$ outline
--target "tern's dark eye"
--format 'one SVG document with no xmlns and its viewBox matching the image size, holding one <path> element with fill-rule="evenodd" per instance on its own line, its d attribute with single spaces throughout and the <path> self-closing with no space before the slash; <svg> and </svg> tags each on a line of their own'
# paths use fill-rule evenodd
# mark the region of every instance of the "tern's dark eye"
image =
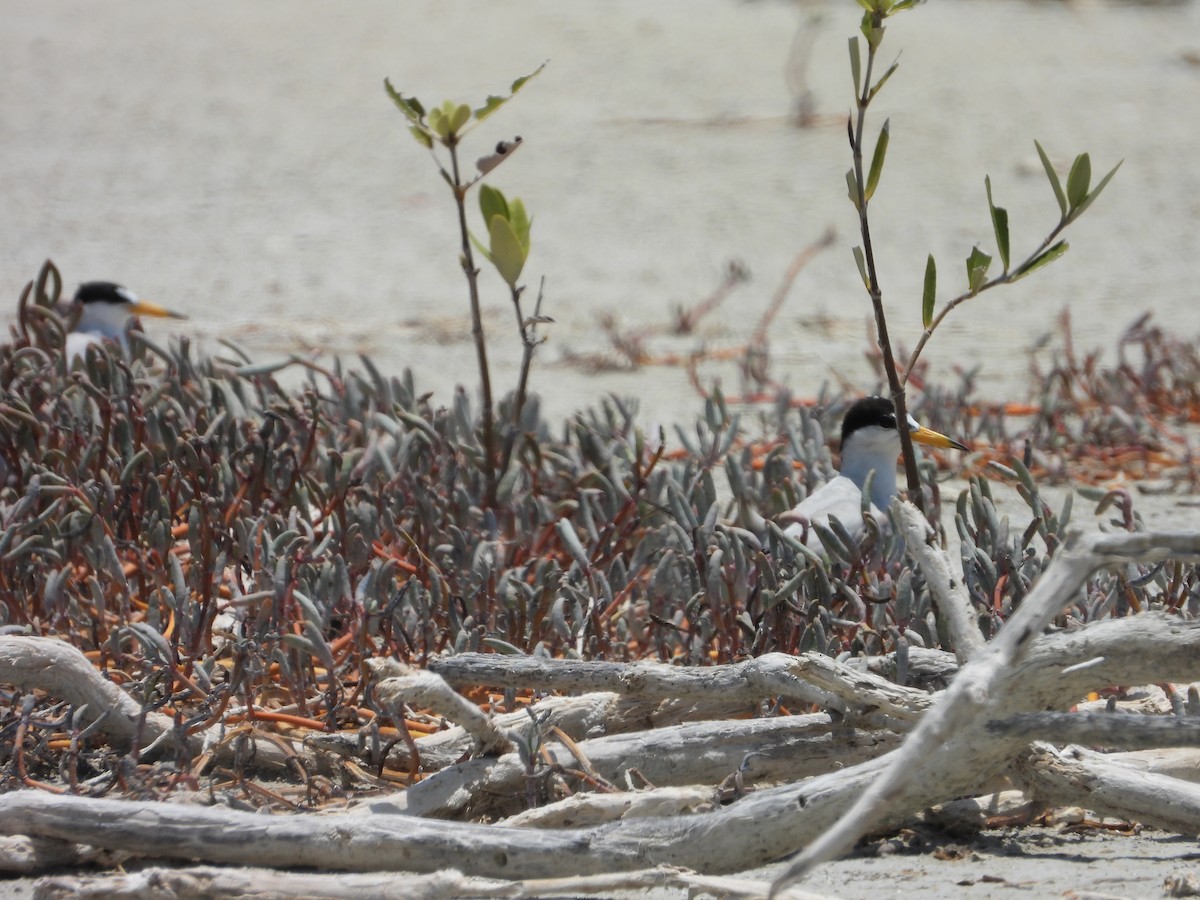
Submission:
<svg viewBox="0 0 1200 900">
<path fill-rule="evenodd" d="M 896 429 L 896 421 L 894 415 L 884 415 L 880 417 L 879 424 L 882 427 L 888 429 Z"/>
</svg>

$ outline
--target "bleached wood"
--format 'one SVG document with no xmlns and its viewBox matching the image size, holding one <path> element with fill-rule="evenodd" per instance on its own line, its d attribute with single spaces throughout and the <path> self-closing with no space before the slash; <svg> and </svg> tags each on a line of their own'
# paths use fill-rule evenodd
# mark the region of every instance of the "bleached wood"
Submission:
<svg viewBox="0 0 1200 900">
<path fill-rule="evenodd" d="M 874 758 L 900 744 L 899 733 L 863 730 L 832 724 L 824 713 L 768 719 L 716 720 L 586 740 L 578 743 L 595 773 L 614 784 L 623 785 L 627 774 L 636 771 L 639 778 L 657 786 L 716 784 L 741 769 L 745 785 L 786 781 L 821 773 Z M 526 768 L 518 753 L 511 753 L 495 759 L 471 760 L 445 768 L 395 796 L 370 803 L 372 809 L 426 817 L 452 818 L 508 815 L 524 807 Z M 573 769 L 580 767 L 570 750 L 558 742 L 548 741 L 543 751 L 554 764 Z"/>
<path fill-rule="evenodd" d="M 145 758 L 153 758 L 156 752 L 175 747 L 176 735 L 172 718 L 150 710 L 142 720 L 140 704 L 113 683 L 103 678 L 80 651 L 67 643 L 53 638 L 19 635 L 0 635 L 0 684 L 10 684 L 26 690 L 38 690 L 86 709 L 83 718 L 88 724 L 100 720 L 97 728 L 108 737 L 118 750 L 129 750 L 136 742 Z M 198 756 L 214 746 L 216 759 L 230 759 L 234 752 L 234 744 L 222 741 L 226 730 L 218 725 L 187 737 L 187 743 L 193 755 Z M 288 770 L 291 756 L 273 741 L 251 738 L 254 745 L 253 764 L 257 769 Z"/>
<path fill-rule="evenodd" d="M 112 866 L 119 865 L 134 854 L 118 850 L 101 850 L 91 846 L 45 838 L 35 838 L 22 835 L 0 836 L 0 872 L 12 874 L 33 874 L 64 867 L 87 865 Z"/>
<path fill-rule="evenodd" d="M 1117 713 L 1023 713 L 1006 719 L 989 721 L 987 727 L 991 734 L 1059 744 L 1075 743 L 1110 748 L 1136 749 L 1176 747 L 1200 747 L 1200 717 L 1155 717 Z"/>
<path fill-rule="evenodd" d="M 431 659 L 428 668 L 441 675 L 451 684 L 459 687 L 481 685 L 572 692 L 609 691 L 665 701 L 707 704 L 737 702 L 749 705 L 770 697 L 782 697 L 787 701 L 827 704 L 831 697 L 797 676 L 794 666 L 795 657 L 780 653 L 772 653 L 732 665 L 702 668 L 677 666 L 652 662 L 619 663 L 491 654 L 469 653 Z"/>
<path fill-rule="evenodd" d="M 250 898 L 254 900 L 289 900 L 301 897 L 311 900 L 447 900 L 466 896 L 486 898 L 520 896 L 519 887 L 509 882 L 469 878 L 452 869 L 426 875 L 397 873 L 375 874 L 327 874 L 308 872 L 285 872 L 260 868 L 222 868 L 207 866 L 176 868 L 158 866 L 127 873 L 103 875 L 61 875 L 41 879 L 37 886 L 37 900 L 140 900 L 208 900 L 212 898 Z"/>
<path fill-rule="evenodd" d="M 403 722 L 403 705 L 407 704 L 418 709 L 425 709 L 450 720 L 464 729 L 474 739 L 476 752 L 482 755 L 497 755 L 513 750 L 512 738 L 488 714 L 459 694 L 442 678 L 434 672 L 413 669 L 388 659 L 367 660 L 367 665 L 380 679 L 375 687 L 376 698 L 398 721 Z"/>
<path fill-rule="evenodd" d="M 928 543 L 933 530 L 922 512 L 910 502 L 900 501 L 898 506 L 905 538 L 905 552 L 917 565 L 924 576 L 933 598 L 935 611 L 945 622 L 959 662 L 963 663 L 980 652 L 986 643 L 979 628 L 977 617 L 962 577 L 954 575 L 949 556 L 944 550 Z"/>
<path fill-rule="evenodd" d="M 214 897 L 260 900 L 290 900 L 297 897 L 324 900 L 438 900 L 462 897 L 497 898 L 538 898 L 550 896 L 610 896 L 615 892 L 642 892 L 652 888 L 698 891 L 728 898 L 759 897 L 765 892 L 766 882 L 730 877 L 713 877 L 667 867 L 612 874 L 515 881 L 469 877 L 450 869 L 426 876 L 400 872 L 362 875 L 286 872 L 257 868 L 226 868 L 196 866 L 183 868 L 153 867 L 126 874 L 108 875 L 65 875 L 40 880 L 37 889 L 37 900 L 116 900 L 152 897 L 156 900 L 204 900 Z M 826 896 L 796 889 L 785 895 L 788 900 L 827 900 Z"/>
<path fill-rule="evenodd" d="M 10 684 L 26 690 L 37 689 L 79 707 L 87 706 L 83 719 L 90 724 L 100 718 L 99 730 L 109 738 L 117 749 L 128 750 L 138 741 L 143 747 L 173 729 L 173 721 L 159 712 L 148 712 L 138 734 L 142 706 L 113 682 L 102 678 L 82 652 L 71 645 L 56 639 L 22 635 L 0 635 L 0 684 Z"/>
<path fill-rule="evenodd" d="M 1025 709 L 1044 708 L 1034 702 L 1037 685 L 1023 675 L 1022 661 L 1054 618 L 1076 595 L 1092 572 L 1103 566 L 1155 562 L 1169 558 L 1200 559 L 1200 533 L 1092 534 L 1084 537 L 1077 533 L 1069 537 L 998 635 L 980 653 L 972 657 L 906 741 L 902 750 L 890 756 L 887 771 L 859 797 L 838 824 L 805 849 L 774 884 L 776 891 L 799 879 L 818 863 L 847 851 L 864 831 L 887 821 L 899 810 L 929 805 L 930 784 L 939 784 L 957 794 L 969 792 L 971 783 L 998 770 L 1007 760 L 1007 752 L 990 751 L 983 722 Z M 1090 669 L 1062 675 L 1064 681 L 1096 670 Z M 1020 684 L 1020 702 L 1013 701 L 1014 686 Z M 1160 676 L 1171 669 L 1158 660 Z M 1099 654 L 1092 654 L 1072 661 L 1079 664 Z M 962 759 L 970 760 L 971 770 L 963 771 Z M 1142 683 L 1140 677 L 1125 683 Z"/>
<path fill-rule="evenodd" d="M 710 810 L 720 802 L 720 793 L 717 788 L 708 786 L 681 786 L 609 793 L 579 793 L 547 805 L 527 810 L 512 816 L 499 823 L 505 827 L 561 828 L 566 827 L 588 827 L 624 819 L 658 816 L 676 816 Z"/>
<path fill-rule="evenodd" d="M 1192 836 L 1200 834 L 1200 785 L 1164 775 L 1152 773 L 1130 763 L 1075 746 L 1058 751 L 1048 745 L 1038 744 L 1033 752 L 1019 759 L 1013 767 L 1025 786 L 1039 799 L 1055 805 L 1078 805 L 1102 815 L 1135 820 L 1149 826 L 1175 833 Z"/>
<path fill-rule="evenodd" d="M 1163 749 L 1143 750 L 1112 754 L 1110 757 L 1142 771 L 1158 774 L 1193 782 L 1200 783 L 1200 749 L 1192 748 L 1171 748 Z"/>
</svg>

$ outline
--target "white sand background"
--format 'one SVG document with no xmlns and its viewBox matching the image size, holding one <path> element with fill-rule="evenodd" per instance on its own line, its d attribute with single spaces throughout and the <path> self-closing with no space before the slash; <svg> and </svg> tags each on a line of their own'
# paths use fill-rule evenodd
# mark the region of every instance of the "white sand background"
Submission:
<svg viewBox="0 0 1200 900">
<path fill-rule="evenodd" d="M 609 312 L 627 326 L 656 326 L 714 289 L 729 259 L 743 260 L 755 277 L 693 337 L 652 340 L 652 350 L 732 347 L 747 339 L 794 254 L 833 225 L 839 242 L 802 273 L 771 333 L 774 373 L 804 397 L 835 376 L 864 391 L 873 385 L 864 357 L 869 308 L 848 249 L 858 236 L 843 177 L 849 162 L 843 119 L 851 101 L 845 39 L 858 27 L 854 0 L 794 4 L 727 0 L 485 3 L 454 0 L 349 3 L 5 0 L 0 15 L 0 288 L 13 299 L 47 256 L 59 265 L 70 288 L 83 279 L 113 279 L 191 316 L 186 324 L 148 327 L 156 337 L 188 332 L 211 351 L 230 338 L 263 362 L 298 353 L 323 361 L 365 352 L 387 373 L 410 367 L 440 402 L 477 378 L 450 194 L 382 91 L 383 77 L 425 101 L 477 101 L 549 59 L 547 70 L 477 132 L 464 154 L 471 161 L 498 139 L 520 133 L 526 144 L 490 181 L 525 200 L 535 218 L 528 281 L 546 275 L 546 312 L 556 318 L 531 380 L 550 417 L 562 417 L 611 393 L 637 397 L 646 423 L 687 420 L 702 404 L 678 367 L 596 375 L 563 363 L 563 354 L 605 352 L 596 317 Z M 901 54 L 901 67 L 871 112 L 872 134 L 890 116 L 892 145 L 871 218 L 896 341 L 915 342 L 926 253 L 938 257 L 943 301 L 964 284 L 962 261 L 975 243 L 994 252 L 982 181 L 987 173 L 1012 222 L 1014 255 L 1033 248 L 1059 213 L 1032 146 L 1038 137 L 1065 173 L 1075 152 L 1091 151 L 1096 178 L 1122 157 L 1125 166 L 1093 209 L 1068 232 L 1071 253 L 1038 276 L 965 305 L 929 346 L 934 379 L 950 380 L 956 367 L 980 366 L 985 395 L 1028 397 L 1026 349 L 1069 307 L 1079 347 L 1108 346 L 1144 310 L 1184 336 L 1200 333 L 1193 265 L 1200 256 L 1200 167 L 1194 159 L 1200 133 L 1200 12 L 1196 5 L 939 0 L 897 19 L 888 30 L 882 60 Z M 958 879 L 997 875 L 1040 897 L 1075 888 L 1146 897 L 1181 860 L 1194 865 L 1194 846 L 1119 839 L 1069 842 L 1047 854 L 974 867 L 922 857 L 840 863 L 814 878 L 813 887 L 845 896 L 1010 896 L 1013 887 Z M 497 391 L 513 386 L 521 354 L 506 293 L 490 272 L 483 289 Z M 784 76 L 789 49 L 801 27 L 811 44 L 807 78 L 824 125 L 801 131 L 788 122 L 792 101 Z M 710 364 L 702 376 L 737 391 L 734 367 Z M 1196 508 L 1174 506 L 1173 522 L 1196 522 Z M 1138 867 L 1136 883 L 1106 882 Z"/>
<path fill-rule="evenodd" d="M 439 399 L 477 378 L 450 194 L 382 91 L 382 77 L 427 102 L 480 99 L 548 59 L 547 70 L 480 130 L 464 153 L 471 161 L 499 138 L 520 133 L 526 144 L 491 182 L 524 199 L 535 218 L 528 281 L 547 276 L 545 311 L 556 318 L 532 378 L 550 416 L 566 415 L 612 392 L 638 398 L 646 422 L 685 420 L 702 405 L 678 367 L 599 375 L 561 364 L 562 354 L 605 351 L 596 316 L 607 311 L 629 326 L 663 324 L 675 306 L 694 303 L 715 287 L 728 259 L 741 259 L 755 277 L 691 339 L 651 341 L 662 350 L 731 347 L 748 337 L 793 255 L 833 225 L 839 242 L 802 273 L 771 334 L 775 374 L 801 396 L 812 396 L 835 371 L 863 391 L 873 383 L 863 358 L 870 309 L 848 250 L 859 239 L 843 176 L 850 163 L 842 118 L 851 103 L 846 38 L 856 30 L 859 7 L 851 0 L 797 4 L 724 0 L 607 3 L 359 2 L 160 3 L 5 0 L 0 42 L 4 101 L 0 115 L 0 283 L 13 299 L 47 256 L 59 263 L 67 283 L 112 278 L 191 316 L 184 329 L 213 350 L 219 337 L 235 340 L 264 362 L 299 350 L 325 359 L 365 352 L 387 373 L 409 366 Z M 1080 347 L 1108 346 L 1136 315 L 1148 309 L 1186 335 L 1200 332 L 1192 266 L 1199 252 L 1200 167 L 1194 163 L 1200 94 L 1195 4 L 933 2 L 891 24 L 881 58 L 902 65 L 872 111 L 872 132 L 891 118 L 891 143 L 883 182 L 872 207 L 876 245 L 896 340 L 912 345 L 918 334 L 921 281 L 928 252 L 940 260 L 942 301 L 962 289 L 963 260 L 975 243 L 993 252 L 982 178 L 990 173 L 998 202 L 1010 209 L 1015 253 L 1034 247 L 1059 215 L 1032 145 L 1038 137 L 1065 173 L 1075 152 L 1091 151 L 1096 177 L 1122 157 L 1126 165 L 1101 199 L 1068 234 L 1073 250 L 1043 274 L 968 304 L 933 340 L 928 358 L 945 381 L 955 365 L 979 366 L 991 397 L 1025 396 L 1026 348 L 1070 306 Z M 514 386 L 520 352 L 506 290 L 488 271 L 483 293 L 497 391 Z M 813 40 L 807 75 L 823 127 L 792 128 L 784 65 L 798 27 Z M 735 369 L 712 363 L 701 374 L 737 391 Z"/>
</svg>

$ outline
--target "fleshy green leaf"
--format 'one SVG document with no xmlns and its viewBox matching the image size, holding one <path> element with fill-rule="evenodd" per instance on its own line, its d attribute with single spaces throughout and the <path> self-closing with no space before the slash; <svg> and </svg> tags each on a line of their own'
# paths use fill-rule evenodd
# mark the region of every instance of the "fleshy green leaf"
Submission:
<svg viewBox="0 0 1200 900">
<path fill-rule="evenodd" d="M 990 176 L 985 176 L 985 185 L 988 203 L 995 234 L 998 249 L 1003 266 L 1003 271 L 1007 272 L 1010 265 L 1010 247 L 1008 221 L 1008 215 L 1006 209 L 997 207 L 994 205 L 990 180 Z"/>
<path fill-rule="evenodd" d="M 929 253 L 924 279 L 924 285 L 922 305 L 922 321 L 924 329 L 929 329 L 932 325 L 936 293 L 936 266 L 934 256 Z"/>
<path fill-rule="evenodd" d="M 421 124 L 425 114 L 425 110 L 417 98 L 413 97 L 406 98 L 392 86 L 389 79 L 385 78 L 385 89 L 395 105 L 413 124 Z"/>
<path fill-rule="evenodd" d="M 1075 211 L 1087 197 L 1091 174 L 1090 156 L 1086 153 L 1082 153 L 1075 159 L 1067 180 L 1067 198 L 1070 208 Z"/>
<path fill-rule="evenodd" d="M 495 262 L 490 251 L 472 232 L 468 231 L 468 235 L 471 242 L 476 249 L 490 262 L 495 266 Z"/>
<path fill-rule="evenodd" d="M 864 14 L 861 25 L 861 30 L 868 43 L 871 50 L 877 50 L 877 49 L 883 38 L 886 29 L 883 25 L 877 26 L 874 23 L 874 17 L 873 12 L 868 12 Z"/>
<path fill-rule="evenodd" d="M 526 255 L 509 221 L 498 214 L 489 220 L 489 229 L 492 260 L 500 275 L 511 288 L 515 288 L 525 262 Z"/>
<path fill-rule="evenodd" d="M 476 120 L 482 120 L 493 113 L 512 98 L 529 80 L 541 73 L 548 63 L 544 63 L 535 70 L 513 81 L 510 89 L 510 93 L 506 96 L 498 96 L 492 95 L 488 96 L 483 105 L 476 109 L 474 113 Z"/>
<path fill-rule="evenodd" d="M 1123 164 L 1123 159 L 1111 170 L 1107 173 L 1099 183 L 1078 206 L 1074 212 L 1075 217 L 1082 214 L 1094 201 Z"/>
<path fill-rule="evenodd" d="M 848 189 L 848 195 L 851 202 L 856 209 L 860 209 L 859 194 L 859 190 L 853 167 L 846 172 L 846 178 Z"/>
<path fill-rule="evenodd" d="M 1013 280 L 1024 277 L 1035 270 L 1048 264 L 1063 255 L 1069 248 L 1069 244 L 1065 241 L 1060 241 L 1023 266 L 1014 273 Z"/>
<path fill-rule="evenodd" d="M 480 209 L 485 223 L 490 223 L 492 218 L 497 215 L 506 220 L 509 218 L 509 209 L 506 199 L 501 191 L 486 184 L 481 184 L 479 190 L 479 197 Z"/>
<path fill-rule="evenodd" d="M 409 125 L 410 132 L 417 141 L 427 148 L 432 148 L 433 142 L 432 137 L 426 128 L 418 125 Z"/>
<path fill-rule="evenodd" d="M 859 44 L 857 36 L 853 36 L 849 38 L 849 50 L 852 75 L 854 84 L 855 96 L 858 97 L 861 92 L 861 60 Z"/>
<path fill-rule="evenodd" d="M 893 63 L 870 90 L 868 96 L 868 100 L 873 99 L 876 94 L 880 91 L 886 82 L 898 68 L 898 61 Z"/>
<path fill-rule="evenodd" d="M 469 105 L 465 104 L 460 104 L 454 108 L 450 118 L 450 132 L 457 133 L 469 121 L 472 111 Z"/>
<path fill-rule="evenodd" d="M 865 288 L 870 292 L 870 281 L 863 250 L 861 246 L 853 246 L 852 252 Z"/>
<path fill-rule="evenodd" d="M 526 256 L 528 255 L 530 248 L 530 232 L 532 221 L 528 216 L 522 201 L 518 198 L 513 198 L 508 204 L 508 220 Z"/>
<path fill-rule="evenodd" d="M 1059 177 L 1050 161 L 1048 156 L 1038 141 L 1035 140 L 1035 146 L 1043 165 L 1056 197 L 1060 209 L 1063 216 L 1067 215 L 1067 199 L 1065 194 Z"/>
<path fill-rule="evenodd" d="M 428 115 L 429 125 L 433 132 L 443 140 L 447 140 L 449 133 L 449 121 L 441 108 L 435 107 L 430 110 Z"/>
<path fill-rule="evenodd" d="M 889 141 L 890 127 L 890 118 L 884 124 L 875 148 L 866 186 L 865 197 L 868 201 L 872 197 L 880 178 Z"/>
<path fill-rule="evenodd" d="M 985 281 L 987 272 L 993 257 L 981 251 L 978 247 L 974 247 L 966 262 L 969 289 L 972 293 L 976 293 Z"/>
</svg>

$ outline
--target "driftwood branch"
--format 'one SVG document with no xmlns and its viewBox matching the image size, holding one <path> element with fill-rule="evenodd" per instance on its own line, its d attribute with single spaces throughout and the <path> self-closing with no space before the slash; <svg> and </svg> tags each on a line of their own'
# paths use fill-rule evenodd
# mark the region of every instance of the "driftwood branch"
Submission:
<svg viewBox="0 0 1200 900">
<path fill-rule="evenodd" d="M 514 747 L 511 739 L 493 718 L 453 690 L 445 680 L 434 672 L 413 669 L 389 659 L 369 660 L 368 665 L 381 680 L 376 686 L 376 695 L 382 706 L 392 712 L 397 721 L 403 722 L 403 705 L 408 704 L 418 709 L 425 708 L 459 725 L 474 739 L 478 754 L 495 755 L 511 751 Z"/>
<path fill-rule="evenodd" d="M 172 718 L 153 711 L 143 713 L 141 705 L 112 682 L 102 677 L 78 649 L 58 639 L 19 635 L 0 635 L 0 684 L 10 684 L 25 690 L 39 690 L 85 709 L 84 719 L 108 737 L 116 748 L 126 751 L 137 745 L 145 755 L 175 747 L 178 737 Z M 225 739 L 224 729 L 218 725 L 188 736 L 185 740 L 194 756 L 211 751 L 216 760 L 232 759 L 235 750 L 234 743 Z M 273 740 L 254 740 L 254 766 L 261 769 L 287 770 L 296 754 L 287 752 Z"/>
<path fill-rule="evenodd" d="M 1023 784 L 1037 798 L 1054 805 L 1077 805 L 1103 815 L 1134 819 L 1146 825 L 1189 836 L 1200 835 L 1200 785 L 1149 772 L 1129 763 L 1078 747 L 1069 747 L 1060 752 L 1046 745 L 1037 745 L 1035 751 L 1018 760 L 1013 768 Z"/>
<path fill-rule="evenodd" d="M 855 803 L 837 825 L 807 847 L 775 884 L 777 890 L 803 877 L 815 864 L 846 852 L 863 833 L 916 802 L 922 805 L 933 781 L 956 793 L 968 792 L 970 783 L 1004 768 L 1006 753 L 975 753 L 975 771 L 962 773 L 952 760 L 974 745 L 987 746 L 985 720 L 1025 710 L 1030 699 L 1027 695 L 1014 702 L 1014 687 L 1022 672 L 1020 664 L 1064 606 L 1070 602 L 1095 570 L 1104 566 L 1178 558 L 1192 561 L 1200 557 L 1200 533 L 1139 534 L 1071 536 L 998 635 L 976 656 L 971 659 L 909 737 L 901 751 L 891 755 L 887 769 Z M 1028 678 L 1021 683 L 1022 689 L 1030 684 Z"/>
<path fill-rule="evenodd" d="M 954 645 L 954 649 L 960 663 L 978 654 L 986 646 L 963 578 L 954 576 L 948 553 L 928 542 L 933 530 L 922 512 L 909 501 L 898 504 L 905 535 L 905 550 L 917 565 L 924 576 L 933 597 L 936 612 L 945 622 Z"/>
<path fill-rule="evenodd" d="M 1161 718 L 1119 713 L 1024 713 L 1002 720 L 988 721 L 987 728 L 991 734 L 1033 741 L 1037 740 L 1057 744 L 1075 743 L 1119 749 L 1139 749 L 1181 747 L 1200 747 L 1200 717 L 1175 717 Z"/>
</svg>

